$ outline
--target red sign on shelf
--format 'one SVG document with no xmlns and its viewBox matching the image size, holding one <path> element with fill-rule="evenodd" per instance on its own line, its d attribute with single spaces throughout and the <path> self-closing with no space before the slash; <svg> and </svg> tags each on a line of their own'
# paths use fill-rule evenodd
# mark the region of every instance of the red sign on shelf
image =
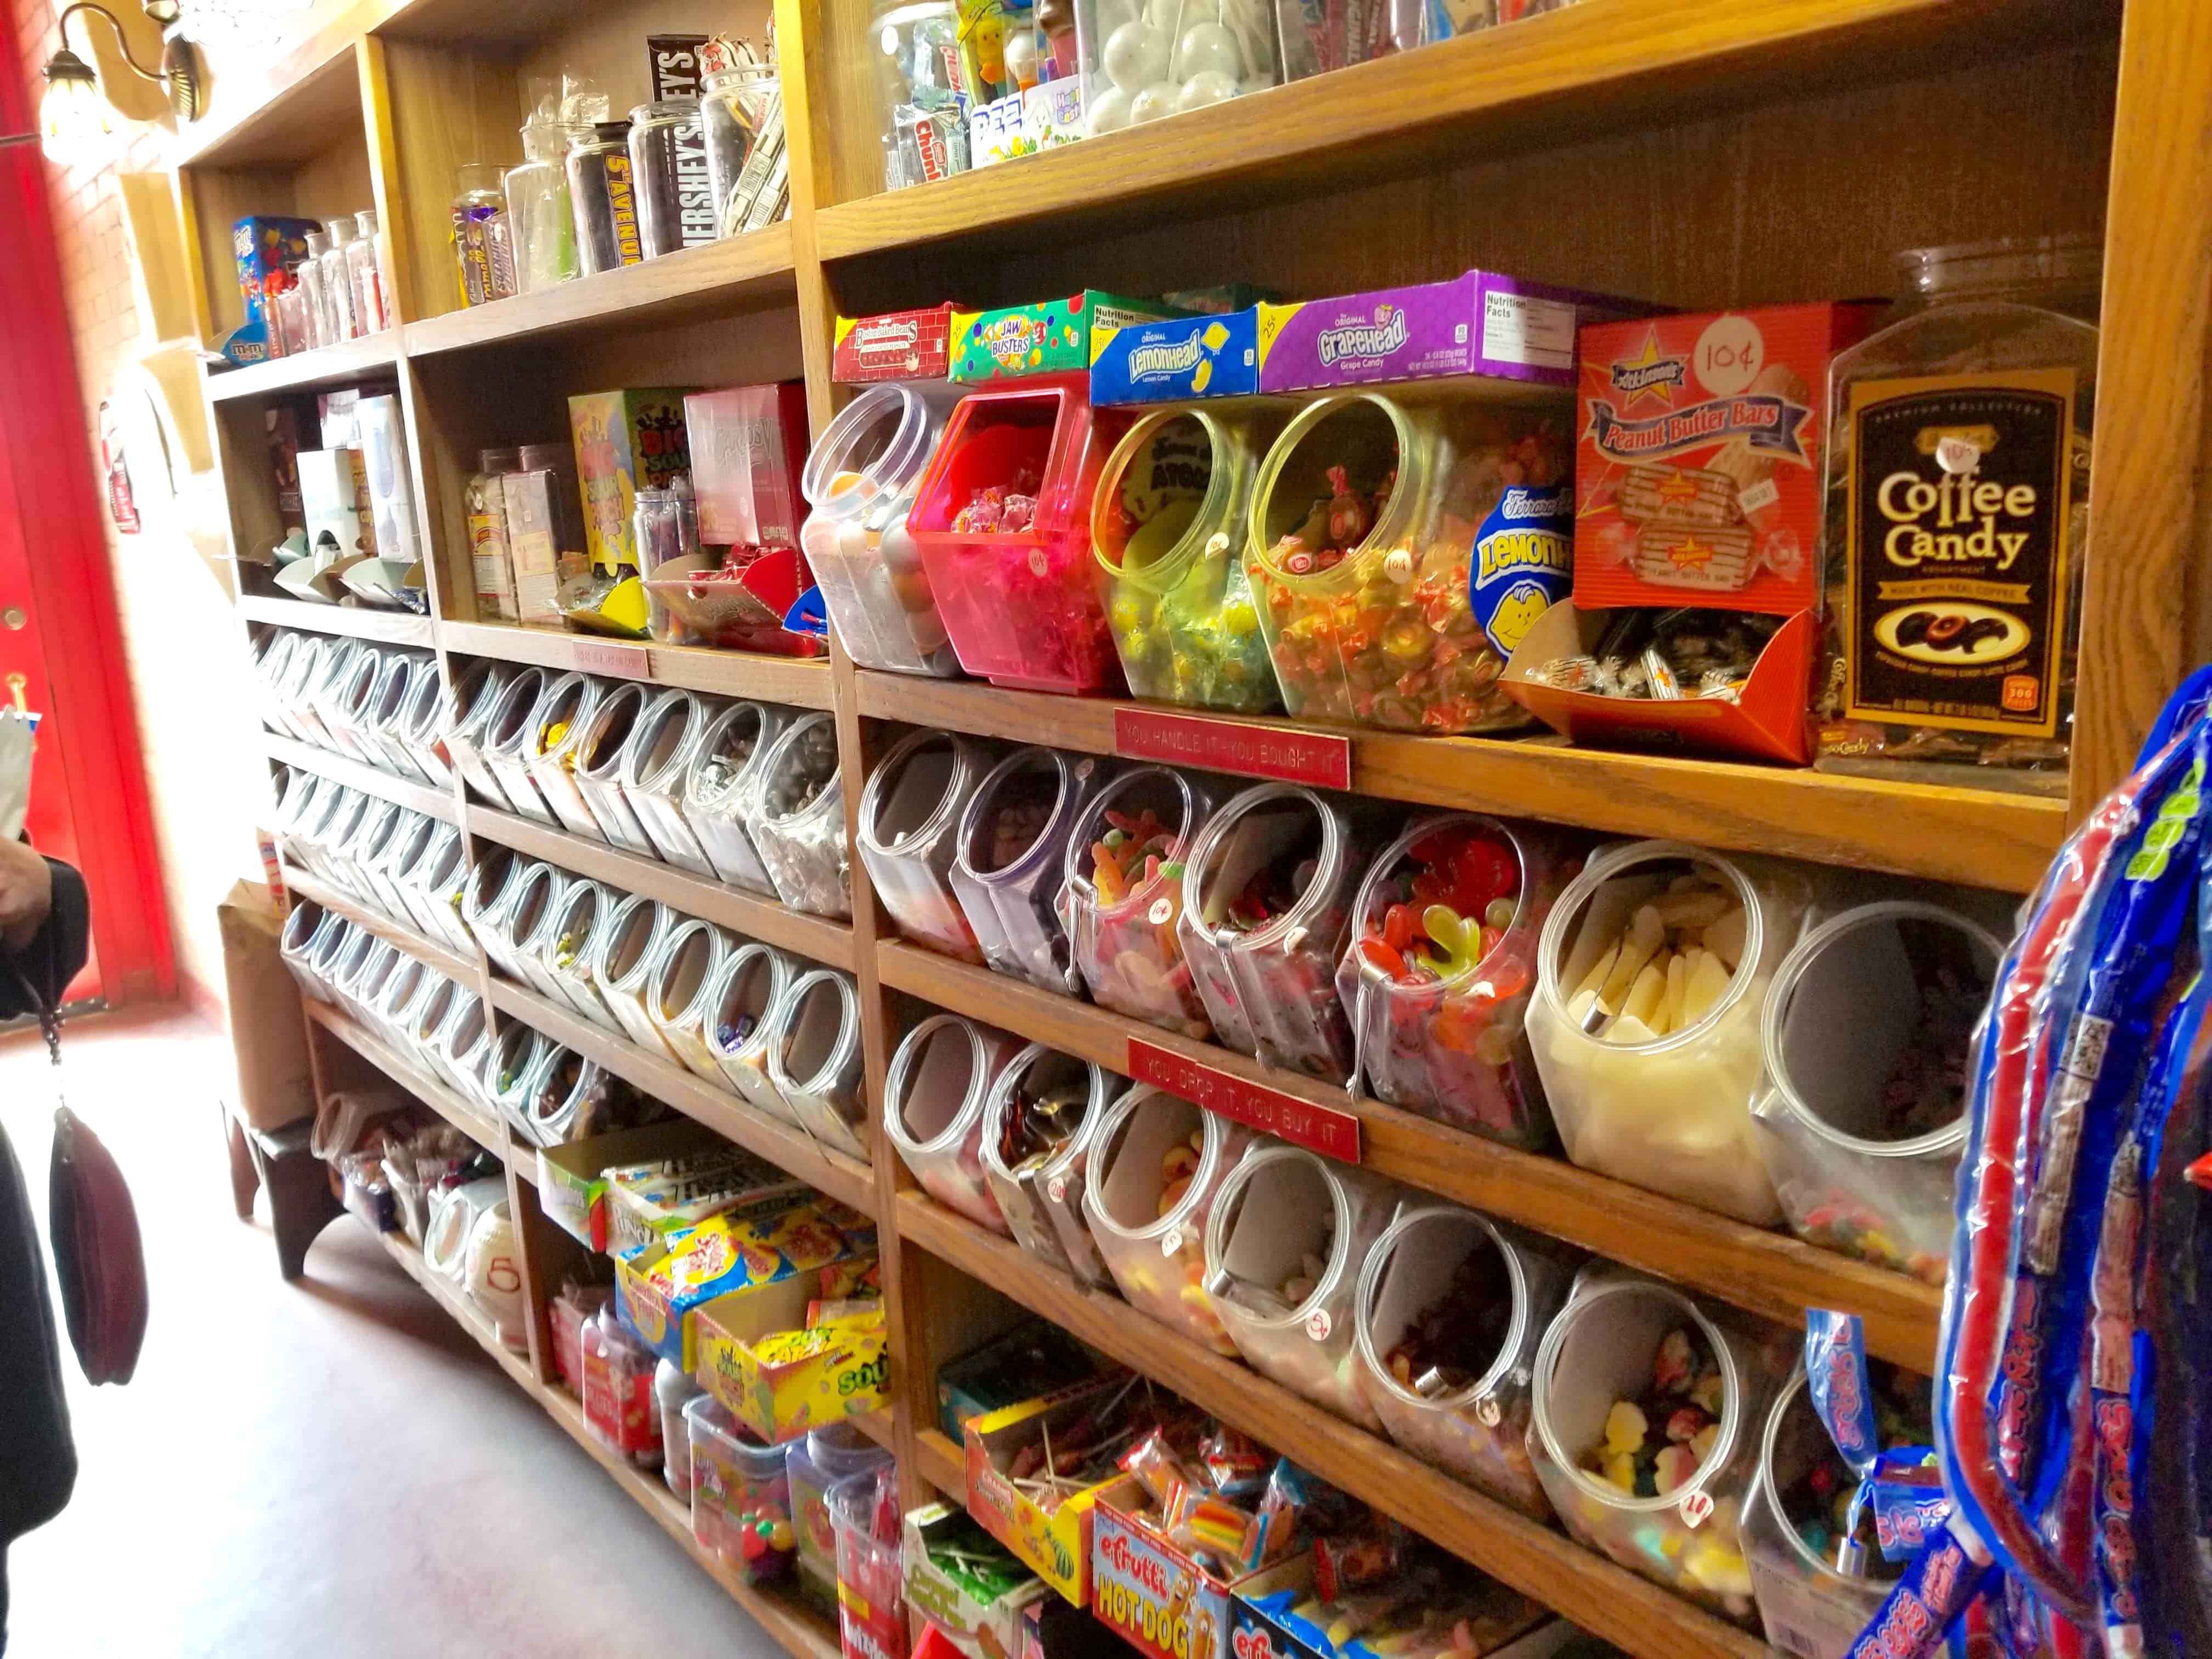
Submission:
<svg viewBox="0 0 2212 1659">
<path fill-rule="evenodd" d="M 1351 787 L 1351 738 L 1256 723 L 1163 713 L 1143 708 L 1117 708 L 1115 711 L 1115 753 L 1121 757 L 1341 790 Z"/>
<path fill-rule="evenodd" d="M 619 677 L 635 677 L 646 672 L 647 654 L 643 647 L 610 642 L 596 642 L 579 640 L 572 642 L 573 660 L 580 672 L 610 674 Z"/>
<path fill-rule="evenodd" d="M 1156 1086 L 1205 1109 L 1339 1161 L 1358 1164 L 1361 1160 L 1360 1124 L 1358 1116 L 1249 1081 L 1134 1036 L 1127 1043 L 1127 1073 L 1134 1080 Z"/>
</svg>

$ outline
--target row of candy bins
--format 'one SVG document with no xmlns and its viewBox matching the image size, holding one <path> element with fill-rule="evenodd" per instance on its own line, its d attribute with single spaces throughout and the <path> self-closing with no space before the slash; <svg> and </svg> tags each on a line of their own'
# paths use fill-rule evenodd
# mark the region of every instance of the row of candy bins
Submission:
<svg viewBox="0 0 2212 1659">
<path fill-rule="evenodd" d="M 1249 1129 L 1155 1088 L 1133 1087 L 1106 1109 L 1090 1140 L 1082 1206 L 1091 1238 L 1126 1301 L 1169 1328 L 1219 1353 L 1237 1352 L 1206 1291 L 1206 1222 L 1223 1182 L 1254 1138 Z"/>
<path fill-rule="evenodd" d="M 864 790 L 859 813 L 858 845 L 873 888 L 901 934 L 944 955 L 981 966 L 983 952 L 949 878 L 961 848 L 957 831 L 966 805 L 993 763 L 989 750 L 977 740 L 957 733 L 919 729 L 899 741 L 877 763 Z"/>
<path fill-rule="evenodd" d="M 1097 1065 L 1032 1042 L 1007 1061 L 996 1075 L 985 1105 L 980 1152 L 985 1186 L 1006 1231 L 1025 1251 L 1059 1266 L 1091 1289 L 1109 1288 L 1114 1282 L 1083 1218 L 1088 1151 L 1119 1080 Z"/>
<path fill-rule="evenodd" d="M 1552 1124 L 1525 1031 L 1540 930 L 1575 863 L 1558 835 L 1471 813 L 1418 820 L 1371 862 L 1352 906 L 1352 942 L 1337 969 L 1336 994 L 1352 1018 L 1357 1055 L 1354 1070 L 1376 1098 L 1507 1144 L 1534 1150 L 1552 1139 Z"/>
<path fill-rule="evenodd" d="M 1536 1348 L 1565 1301 L 1580 1254 L 1513 1226 L 1458 1207 L 1439 1204 L 1403 1205 L 1366 1254 L 1355 1297 L 1357 1375 L 1369 1413 L 1400 1447 L 1537 1520 L 1549 1520 L 1552 1508 L 1529 1455 L 1530 1376 Z"/>
<path fill-rule="evenodd" d="M 1261 462 L 1245 544 L 1245 562 L 1284 702 L 1291 714 L 1426 732 L 1499 732 L 1526 726 L 1528 718 L 1498 683 L 1508 653 L 1499 640 L 1517 639 L 1525 616 L 1480 617 L 1471 599 L 1472 552 L 1483 524 L 1513 488 L 1559 483 L 1571 474 L 1571 448 L 1558 394 L 1518 387 L 1503 402 L 1494 382 L 1444 381 L 1320 398 L 1298 410 Z"/>
<path fill-rule="evenodd" d="M 1131 422 L 1127 411 L 1091 409 L 1085 374 L 1053 374 L 974 389 L 953 408 L 906 520 L 949 637 L 964 672 L 1013 688 L 1089 695 L 1117 695 L 1125 689 L 1120 661 L 1108 626 L 1091 544 L 1092 501 L 1107 454 Z"/>
<path fill-rule="evenodd" d="M 450 772 L 441 748 L 437 716 L 442 686 L 431 653 L 360 641 L 278 630 L 264 639 L 253 658 L 263 724 L 273 731 L 411 781 L 442 788 L 450 783 Z"/>
<path fill-rule="evenodd" d="M 1385 1181 L 1265 1137 L 1254 1142 L 1215 1193 L 1205 1229 L 1206 1291 L 1215 1315 L 1246 1363 L 1299 1394 L 1373 1431 L 1382 1426 L 1360 1385 L 1355 1350 L 1357 1295 L 1362 1267 L 1399 1200 L 1398 1191 Z"/>
<path fill-rule="evenodd" d="M 1092 548 L 1104 574 L 1109 624 L 1131 692 L 1135 696 L 1246 714 L 1278 713 L 1283 704 L 1243 556 L 1259 462 L 1289 416 L 1288 406 L 1256 405 L 1176 406 L 1147 414 L 1128 430 L 1108 458 L 1092 503 Z"/>
<path fill-rule="evenodd" d="M 808 454 L 801 483 L 812 508 L 799 538 L 837 635 L 855 663 L 863 667 L 953 678 L 961 669 L 908 525 L 908 515 L 959 392 L 948 383 L 878 385 L 861 391 L 830 423 Z"/>
<path fill-rule="evenodd" d="M 896 1151 L 921 1188 L 937 1200 L 980 1224 L 1003 1234 L 1009 1231 L 985 1174 L 984 1151 L 988 1107 L 1002 1073 L 1022 1048 L 1018 1038 L 954 1014 L 937 1014 L 914 1026 L 893 1053 L 884 1087 L 884 1127 Z"/>
</svg>

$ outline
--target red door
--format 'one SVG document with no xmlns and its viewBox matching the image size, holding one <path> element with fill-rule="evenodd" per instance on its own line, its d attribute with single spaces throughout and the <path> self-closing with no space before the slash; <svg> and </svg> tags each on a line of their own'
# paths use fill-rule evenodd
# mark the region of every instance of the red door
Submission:
<svg viewBox="0 0 2212 1659">
<path fill-rule="evenodd" d="M 25 706 L 40 714 L 27 830 L 35 847 L 81 869 L 92 895 L 93 951 L 86 969 L 70 988 L 70 1000 L 145 1001 L 174 996 L 175 971 L 91 458 L 48 209 L 42 158 L 34 144 L 0 147 L 0 222 L 10 226 L 7 256 L 0 258 L 0 699 L 10 698 L 18 675 Z M 0 134 L 36 130 L 13 30 L 0 30 Z"/>
</svg>

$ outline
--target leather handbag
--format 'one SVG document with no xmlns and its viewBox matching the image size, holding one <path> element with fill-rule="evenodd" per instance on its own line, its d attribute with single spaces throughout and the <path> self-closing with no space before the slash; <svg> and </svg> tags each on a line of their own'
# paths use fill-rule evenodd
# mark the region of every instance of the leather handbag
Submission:
<svg viewBox="0 0 2212 1659">
<path fill-rule="evenodd" d="M 134 1372 L 148 1324 L 149 1296 L 143 1243 L 133 1200 L 118 1164 L 96 1134 L 64 1105 L 56 1110 L 50 1185 L 52 1243 L 67 1328 L 84 1375 L 92 1384 L 126 1383 Z"/>
</svg>

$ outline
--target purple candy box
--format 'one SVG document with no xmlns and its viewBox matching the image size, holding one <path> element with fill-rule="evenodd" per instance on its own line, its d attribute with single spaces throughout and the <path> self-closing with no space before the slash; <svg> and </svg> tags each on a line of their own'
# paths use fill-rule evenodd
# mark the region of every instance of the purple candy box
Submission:
<svg viewBox="0 0 2212 1659">
<path fill-rule="evenodd" d="M 1632 301 L 1475 270 L 1450 281 L 1285 305 L 1258 306 L 1259 388 L 1261 394 L 1473 374 L 1568 388 L 1574 384 L 1576 331 L 1583 324 L 1650 314 L 1656 308 Z"/>
</svg>

